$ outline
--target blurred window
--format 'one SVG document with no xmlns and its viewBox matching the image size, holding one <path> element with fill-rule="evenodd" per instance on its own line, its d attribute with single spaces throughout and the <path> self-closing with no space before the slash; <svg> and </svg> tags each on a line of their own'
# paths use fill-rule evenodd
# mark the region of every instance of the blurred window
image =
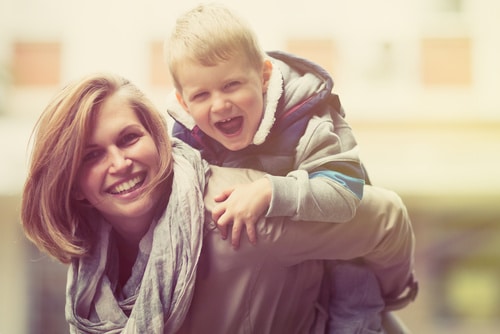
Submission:
<svg viewBox="0 0 500 334">
<path fill-rule="evenodd" d="M 423 38 L 421 41 L 421 66 L 422 82 L 425 86 L 444 85 L 455 85 L 470 86 L 472 82 L 471 40 L 467 37 L 459 38 L 434 38 Z"/>
<path fill-rule="evenodd" d="M 172 83 L 170 77 L 169 71 L 166 62 L 163 51 L 163 41 L 153 41 L 150 45 L 150 78 L 152 86 L 161 87 L 172 87 Z"/>
<path fill-rule="evenodd" d="M 61 77 L 61 44 L 58 42 L 15 42 L 13 46 L 13 81 L 14 85 L 23 86 L 45 86 L 58 85 Z"/>
</svg>

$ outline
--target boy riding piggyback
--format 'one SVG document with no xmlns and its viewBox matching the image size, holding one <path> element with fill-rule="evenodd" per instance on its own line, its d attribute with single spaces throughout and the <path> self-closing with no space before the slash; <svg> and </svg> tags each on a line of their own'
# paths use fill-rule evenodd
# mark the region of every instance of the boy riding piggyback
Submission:
<svg viewBox="0 0 500 334">
<path fill-rule="evenodd" d="M 258 169 L 268 174 L 254 182 L 228 189 L 216 197 L 217 204 L 212 214 L 223 238 L 230 237 L 234 248 L 238 247 L 243 228 L 252 244 L 258 241 L 254 226 L 260 217 L 288 217 L 293 220 L 321 221 L 344 225 L 356 218 L 357 209 L 363 205 L 363 198 L 374 196 L 358 155 L 358 147 L 337 96 L 332 94 L 333 82 L 329 74 L 319 66 L 307 60 L 282 52 L 263 52 L 253 31 L 240 18 L 223 6 L 208 5 L 197 7 L 179 18 L 167 45 L 167 58 L 175 89 L 167 111 L 174 119 L 173 135 L 201 151 L 203 158 L 215 165 Z M 360 259 L 344 259 L 340 261 L 325 261 L 331 295 L 329 304 L 330 322 L 329 333 L 351 333 L 363 330 L 381 331 L 381 312 L 386 309 L 403 307 L 417 293 L 413 273 L 414 238 L 412 234 L 405 242 L 388 242 L 387 254 L 367 254 Z M 398 196 L 388 191 L 388 197 L 376 196 L 382 207 L 391 204 L 395 211 L 406 210 Z M 363 223 L 383 225 L 390 214 L 374 211 L 371 220 Z M 412 224 L 408 218 L 400 223 Z M 409 288 L 408 296 L 400 297 Z"/>
</svg>

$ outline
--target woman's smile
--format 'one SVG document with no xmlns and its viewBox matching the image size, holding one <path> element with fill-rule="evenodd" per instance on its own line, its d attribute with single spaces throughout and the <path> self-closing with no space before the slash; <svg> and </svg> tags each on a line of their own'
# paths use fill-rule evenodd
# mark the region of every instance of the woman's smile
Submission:
<svg viewBox="0 0 500 334">
<path fill-rule="evenodd" d="M 144 182 L 146 176 L 145 173 L 141 173 L 141 174 L 134 177 L 128 180 L 119 182 L 118 184 L 114 185 L 107 190 L 110 194 L 119 195 L 127 194 L 132 192 L 136 190 L 142 186 Z"/>
</svg>

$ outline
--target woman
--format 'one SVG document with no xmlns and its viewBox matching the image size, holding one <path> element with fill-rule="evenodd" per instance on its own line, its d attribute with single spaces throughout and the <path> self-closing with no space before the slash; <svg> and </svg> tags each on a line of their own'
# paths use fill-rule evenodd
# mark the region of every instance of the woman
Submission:
<svg viewBox="0 0 500 334">
<path fill-rule="evenodd" d="M 66 316 L 73 333 L 323 333 L 326 321 L 322 307 L 321 281 L 324 273 L 321 259 L 351 259 L 369 253 L 375 268 L 389 255 L 408 258 L 408 254 L 398 254 L 402 235 L 413 237 L 407 213 L 390 207 L 380 208 L 381 213 L 392 213 L 382 230 L 361 223 L 367 216 L 359 215 L 359 221 L 343 224 L 289 222 L 281 217 L 258 222 L 259 241 L 256 247 L 244 240 L 238 251 L 233 251 L 229 242 L 222 238 L 204 210 L 214 208 L 214 195 L 236 182 L 249 182 L 262 175 L 255 171 L 210 167 L 201 160 L 197 152 L 177 141 L 170 141 L 165 130 L 165 121 L 145 96 L 127 80 L 111 75 L 98 74 L 87 77 L 64 88 L 47 107 L 38 122 L 29 172 L 23 193 L 22 222 L 26 235 L 42 250 L 64 263 L 70 263 L 68 274 Z M 374 187 L 365 197 L 368 202 L 380 192 L 388 192 Z M 397 195 L 393 194 L 395 206 L 403 208 Z"/>
<path fill-rule="evenodd" d="M 71 325 L 72 332 L 119 332 L 126 326 L 128 333 L 162 333 L 163 323 L 168 331 L 178 328 L 189 305 L 193 287 L 197 260 L 200 254 L 203 220 L 203 193 L 205 170 L 196 154 L 190 150 L 177 149 L 175 163 L 172 159 L 172 147 L 166 133 L 163 120 L 143 94 L 125 80 L 112 76 L 91 76 L 65 88 L 53 100 L 39 120 L 30 169 L 23 196 L 22 220 L 27 236 L 40 248 L 64 263 L 72 261 L 69 272 L 66 315 Z M 183 191 L 177 191 L 174 196 L 169 197 L 172 187 L 184 187 Z M 140 284 L 142 279 L 148 279 L 150 284 Z M 173 285 L 174 279 L 168 276 L 176 275 L 177 285 Z M 176 178 L 171 177 L 174 169 Z"/>
</svg>

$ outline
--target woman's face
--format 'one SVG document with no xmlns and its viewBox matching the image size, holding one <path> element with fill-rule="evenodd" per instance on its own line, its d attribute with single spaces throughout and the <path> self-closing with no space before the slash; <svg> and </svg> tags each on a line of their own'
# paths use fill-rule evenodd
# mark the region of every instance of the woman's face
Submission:
<svg viewBox="0 0 500 334">
<path fill-rule="evenodd" d="M 115 229 L 125 237 L 141 237 L 147 230 L 154 216 L 154 208 L 159 196 L 158 192 L 152 192 L 142 197 L 145 187 L 158 172 L 159 158 L 155 143 L 149 132 L 145 129 L 123 93 L 119 91 L 108 98 L 102 105 L 96 116 L 91 136 L 85 146 L 77 181 L 77 199 L 85 199 L 100 212 Z"/>
</svg>

